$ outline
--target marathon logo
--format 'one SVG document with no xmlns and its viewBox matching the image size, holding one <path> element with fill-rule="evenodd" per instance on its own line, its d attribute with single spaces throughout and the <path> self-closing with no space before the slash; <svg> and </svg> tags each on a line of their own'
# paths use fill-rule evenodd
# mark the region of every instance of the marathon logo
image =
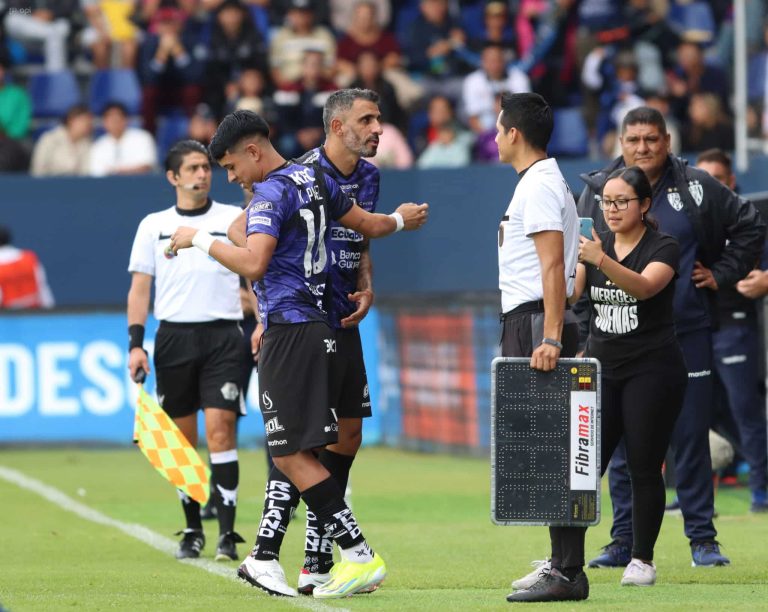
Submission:
<svg viewBox="0 0 768 612">
<path fill-rule="evenodd" d="M 570 448 L 570 490 L 586 491 L 595 490 L 599 484 L 597 460 L 596 433 L 596 391 L 577 391 L 571 393 Z"/>
<path fill-rule="evenodd" d="M 261 200 L 263 201 L 254 202 L 250 208 L 255 211 L 273 210 L 273 206 L 272 202 Z"/>
<path fill-rule="evenodd" d="M 342 227 L 331 227 L 331 240 L 338 241 L 362 242 L 364 238 L 363 235 L 350 229 Z"/>
</svg>

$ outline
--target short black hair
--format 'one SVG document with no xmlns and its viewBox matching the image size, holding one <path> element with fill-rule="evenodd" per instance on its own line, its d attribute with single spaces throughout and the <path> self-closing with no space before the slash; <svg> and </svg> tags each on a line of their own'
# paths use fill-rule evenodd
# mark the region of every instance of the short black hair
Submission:
<svg viewBox="0 0 768 612">
<path fill-rule="evenodd" d="M 217 129 L 208 148 L 211 156 L 214 160 L 220 160 L 229 151 L 233 150 L 243 138 L 257 136 L 269 139 L 269 125 L 260 115 L 248 110 L 238 110 L 224 117 Z"/>
<path fill-rule="evenodd" d="M 323 118 L 324 130 L 327 135 L 331 132 L 331 122 L 338 114 L 349 111 L 356 100 L 360 99 L 379 104 L 379 95 L 374 91 L 369 89 L 353 88 L 346 88 L 334 92 L 327 99 L 323 109 Z"/>
<path fill-rule="evenodd" d="M 128 117 L 129 114 L 126 106 L 122 103 L 118 101 L 108 101 L 102 108 L 101 112 L 102 116 L 111 110 L 117 110 L 121 112 L 124 117 Z"/>
<path fill-rule="evenodd" d="M 662 114 L 656 109 L 646 106 L 642 106 L 631 110 L 626 114 L 622 122 L 621 131 L 622 136 L 626 131 L 627 127 L 633 125 L 642 124 L 656 126 L 663 135 L 667 134 L 666 122 Z"/>
<path fill-rule="evenodd" d="M 696 160 L 697 165 L 703 162 L 720 163 L 726 168 L 729 174 L 732 173 L 732 160 L 729 154 L 719 148 L 711 148 L 699 154 Z"/>
<path fill-rule="evenodd" d="M 527 142 L 536 149 L 546 151 L 553 129 L 554 123 L 552 109 L 541 95 L 534 93 L 505 93 L 501 97 L 501 113 L 500 122 L 506 133 L 512 128 L 519 130 Z"/>
<path fill-rule="evenodd" d="M 12 240 L 12 235 L 10 229 L 6 226 L 0 224 L 0 247 L 5 246 L 11 244 Z"/>
<path fill-rule="evenodd" d="M 191 153 L 200 153 L 204 155 L 208 158 L 209 156 L 208 149 L 201 142 L 190 139 L 186 139 L 178 142 L 171 147 L 165 157 L 164 165 L 166 171 L 171 171 L 175 174 L 178 174 L 184 158 Z"/>
</svg>

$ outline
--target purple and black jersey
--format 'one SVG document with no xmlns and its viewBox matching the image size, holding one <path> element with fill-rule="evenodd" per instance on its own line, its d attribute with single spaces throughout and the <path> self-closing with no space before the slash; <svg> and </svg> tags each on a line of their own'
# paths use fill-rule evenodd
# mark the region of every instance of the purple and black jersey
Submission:
<svg viewBox="0 0 768 612">
<path fill-rule="evenodd" d="M 356 309 L 356 305 L 348 299 L 348 294 L 356 292 L 358 271 L 365 241 L 362 235 L 341 225 L 335 221 L 330 223 L 329 247 L 331 262 L 331 273 L 332 302 L 329 317 L 332 327 L 341 328 L 340 320 L 350 315 Z M 322 146 L 309 151 L 296 161 L 302 164 L 318 165 L 334 179 L 348 198 L 368 212 L 375 212 L 379 196 L 380 175 L 378 168 L 361 157 L 351 175 L 344 175 L 327 157 Z"/>
<path fill-rule="evenodd" d="M 254 196 L 247 210 L 247 234 L 264 233 L 277 239 L 276 247 L 264 277 L 252 285 L 258 299 L 260 317 L 266 329 L 269 324 L 300 323 L 315 321 L 328 322 L 329 294 L 326 289 L 329 266 L 327 235 L 328 225 L 348 212 L 353 204 L 331 178 L 309 166 L 289 162 L 269 173 L 263 182 L 254 184 Z"/>
</svg>

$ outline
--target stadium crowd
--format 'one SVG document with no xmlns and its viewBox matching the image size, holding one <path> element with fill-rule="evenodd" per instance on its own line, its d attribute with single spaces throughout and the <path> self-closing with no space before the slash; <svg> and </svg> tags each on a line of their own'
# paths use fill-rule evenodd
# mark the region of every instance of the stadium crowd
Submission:
<svg viewBox="0 0 768 612">
<path fill-rule="evenodd" d="M 323 142 L 322 107 L 330 92 L 348 86 L 371 88 L 380 94 L 385 130 L 376 164 L 394 167 L 460 166 L 473 162 L 495 162 L 494 127 L 501 92 L 536 91 L 555 107 L 558 128 L 550 145 L 551 155 L 609 157 L 616 153 L 616 127 L 628 110 L 644 104 L 660 109 L 668 122 L 675 152 L 732 147 L 733 38 L 732 1 L 713 0 L 163 0 L 0 0 L 0 132 L 0 171 L 31 172 L 36 175 L 136 173 L 157 170 L 157 162 L 174 142 L 187 136 L 208 143 L 219 119 L 235 109 L 255 110 L 269 121 L 278 151 L 291 158 Z M 749 126 L 754 137 L 765 133 L 768 122 L 763 119 L 768 51 L 765 0 L 748 0 Z"/>
</svg>

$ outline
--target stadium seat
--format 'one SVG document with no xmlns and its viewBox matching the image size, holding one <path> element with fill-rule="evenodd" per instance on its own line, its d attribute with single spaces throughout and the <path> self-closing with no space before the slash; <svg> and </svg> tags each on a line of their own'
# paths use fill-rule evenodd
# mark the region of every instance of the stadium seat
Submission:
<svg viewBox="0 0 768 612">
<path fill-rule="evenodd" d="M 485 34 L 484 14 L 485 6 L 485 2 L 477 2 L 477 3 L 461 7 L 460 18 L 461 26 L 468 38 L 475 38 L 480 39 L 484 38 Z"/>
<path fill-rule="evenodd" d="M 551 156 L 583 156 L 589 153 L 589 135 L 582 114 L 581 107 L 567 107 L 554 109 L 554 128 L 547 151 Z"/>
<path fill-rule="evenodd" d="M 73 73 L 68 70 L 54 72 L 43 72 L 31 75 L 28 85 L 29 94 L 32 102 L 34 118 L 59 118 L 64 116 L 69 108 L 81 101 L 79 86 Z"/>
<path fill-rule="evenodd" d="M 138 115 L 140 111 L 142 98 L 141 89 L 136 73 L 130 69 L 108 69 L 104 70 L 98 70 L 92 74 L 89 93 L 89 107 L 94 114 L 101 114 L 105 105 L 109 102 L 119 102 L 125 105 L 129 115 Z"/>
<path fill-rule="evenodd" d="M 711 7 L 707 1 L 694 1 L 692 2 L 674 2 L 670 7 L 668 18 L 672 26 L 683 39 L 700 43 L 710 43 L 715 39 L 716 27 Z"/>
<path fill-rule="evenodd" d="M 159 116 L 157 121 L 156 138 L 158 153 L 158 159 L 162 161 L 166 154 L 173 144 L 186 137 L 190 120 L 184 114 L 176 113 L 168 115 L 163 115 Z"/>
</svg>

